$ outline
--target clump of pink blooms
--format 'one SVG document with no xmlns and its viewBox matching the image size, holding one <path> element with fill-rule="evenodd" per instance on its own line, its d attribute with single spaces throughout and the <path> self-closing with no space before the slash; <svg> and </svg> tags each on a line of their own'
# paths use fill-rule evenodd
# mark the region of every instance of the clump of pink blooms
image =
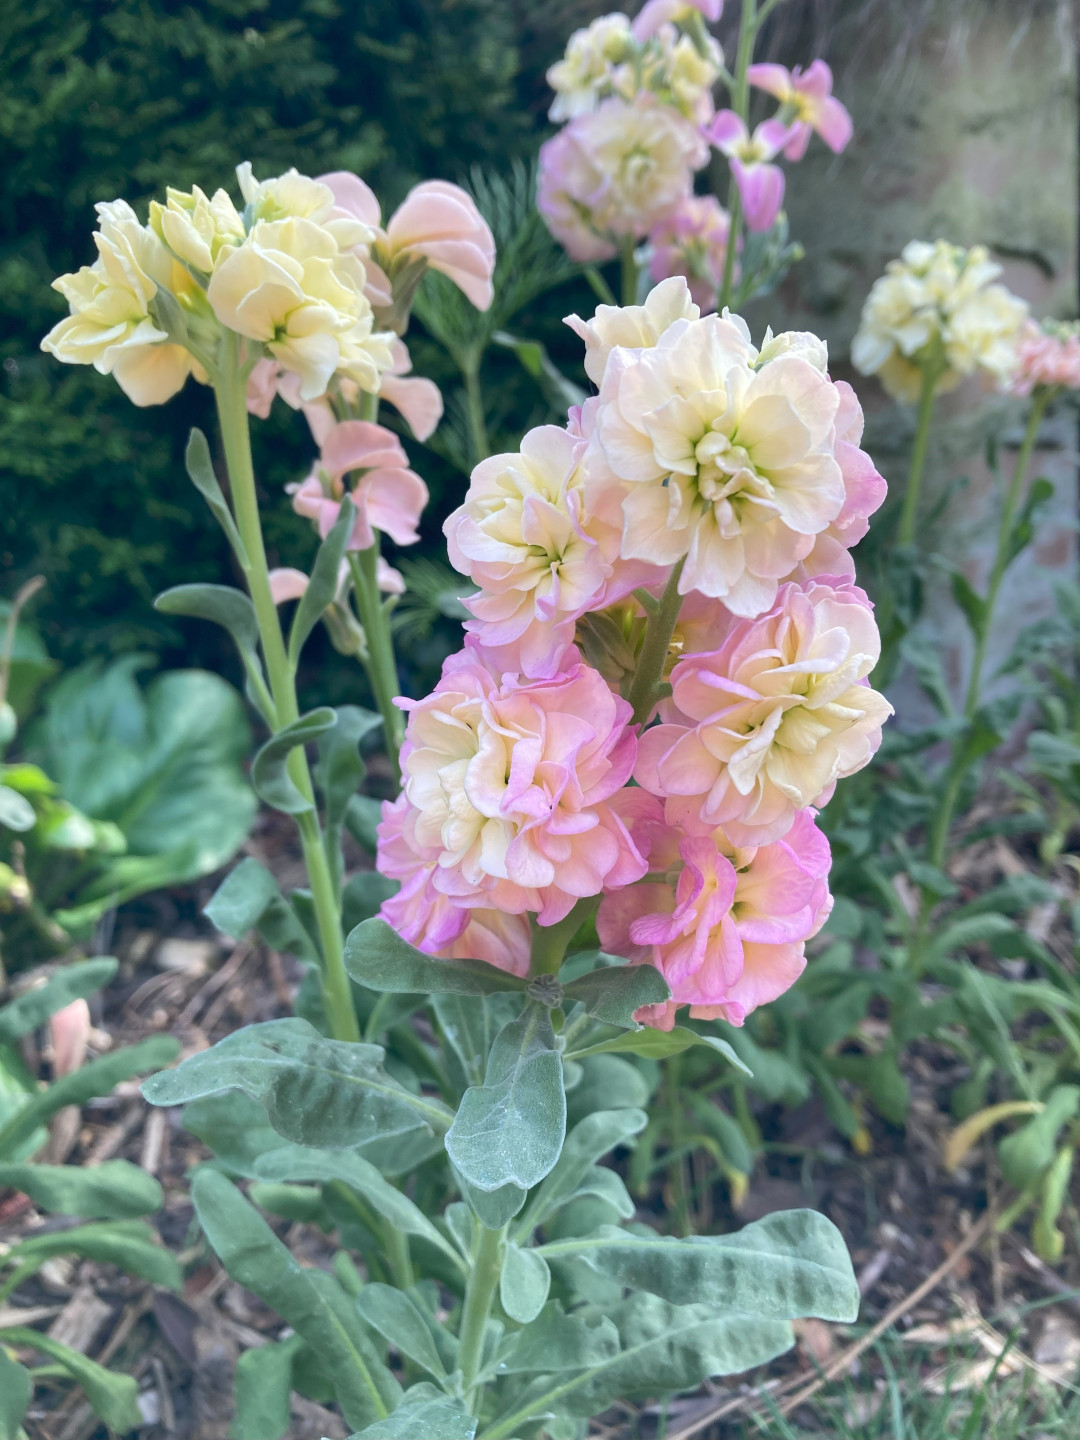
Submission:
<svg viewBox="0 0 1080 1440">
<path fill-rule="evenodd" d="M 404 794 L 383 808 L 377 867 L 401 885 L 381 914 L 411 944 L 445 958 L 477 957 L 520 975 L 528 973 L 531 929 L 562 923 L 581 902 L 597 902 L 600 941 L 609 952 L 660 969 L 672 1000 L 639 1013 L 642 1022 L 669 1029 L 680 1006 L 740 1025 L 751 1010 L 791 986 L 805 964 L 805 946 L 828 918 L 830 850 L 814 819 L 840 781 L 868 763 L 891 707 L 869 682 L 881 646 L 870 603 L 856 584 L 849 551 L 884 498 L 884 483 L 860 445 L 863 417 L 851 388 L 829 377 L 824 343 L 805 333 L 767 334 L 757 347 L 737 316 L 702 315 L 683 277 L 659 284 L 641 306 L 601 306 L 590 320 L 568 320 L 586 346 L 586 369 L 599 391 L 558 426 L 527 433 L 518 452 L 483 460 L 445 528 L 452 562 L 480 588 L 469 600 L 468 639 L 428 698 L 399 702 L 409 715 L 402 761 Z M 662 598 L 680 608 L 662 672 L 667 697 L 631 703 L 648 621 Z M 617 632 L 634 656 L 628 668 L 587 662 L 584 637 Z"/>
<path fill-rule="evenodd" d="M 1080 322 L 1043 321 L 1041 325 L 1029 320 L 1021 331 L 1016 345 L 1015 366 L 1007 388 L 1011 393 L 1021 396 L 1031 395 L 1036 389 L 1057 389 L 1080 390 Z"/>
<path fill-rule="evenodd" d="M 786 177 L 777 160 L 801 161 L 815 132 L 837 154 L 850 142 L 853 127 L 847 110 L 832 93 L 832 72 L 822 59 L 792 70 L 776 64 L 751 64 L 746 73 L 750 85 L 778 100 L 778 110 L 750 131 L 745 114 L 730 108 L 717 111 L 713 91 L 724 72 L 722 52 L 707 28 L 721 17 L 722 0 L 649 0 L 633 22 L 617 11 L 572 34 L 564 57 L 547 72 L 556 95 L 549 118 L 567 123 L 541 148 L 537 204 L 552 233 L 576 261 L 593 262 L 613 258 L 626 244 L 649 240 L 652 279 L 684 274 L 703 308 L 714 308 L 723 274 L 730 219 L 713 198 L 694 196 L 694 174 L 705 166 L 711 145 L 727 158 L 747 229 L 766 232 L 775 224 L 783 203 Z"/>
</svg>

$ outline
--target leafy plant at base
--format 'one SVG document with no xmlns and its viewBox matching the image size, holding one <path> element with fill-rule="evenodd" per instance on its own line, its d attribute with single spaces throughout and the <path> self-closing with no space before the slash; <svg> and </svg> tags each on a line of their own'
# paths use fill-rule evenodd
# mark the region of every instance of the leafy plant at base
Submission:
<svg viewBox="0 0 1080 1440">
<path fill-rule="evenodd" d="M 108 984 L 118 969 L 116 960 L 99 958 L 57 969 L 43 984 L 0 1006 L 0 1190 L 21 1191 L 42 1211 L 77 1217 L 87 1222 L 68 1228 L 33 1230 L 3 1250 L 0 1265 L 0 1437 L 22 1435 L 20 1424 L 34 1392 L 36 1372 L 15 1359 L 14 1352 L 37 1352 L 80 1385 L 94 1413 L 112 1430 L 122 1433 L 144 1423 L 136 1402 L 136 1378 L 115 1373 L 48 1335 L 15 1323 L 19 1312 L 8 1304 L 15 1291 L 54 1257 L 70 1256 L 113 1264 L 153 1284 L 179 1290 L 181 1276 L 175 1259 L 157 1240 L 156 1231 L 140 1218 L 160 1209 L 163 1197 L 159 1182 L 131 1163 L 117 1159 L 89 1167 L 36 1163 L 33 1157 L 48 1136 L 44 1126 L 60 1109 L 109 1094 L 118 1083 L 170 1062 L 179 1050 L 175 1040 L 162 1036 L 104 1054 L 41 1089 L 30 1075 L 17 1049 L 18 1042 L 47 1023 L 51 1016 Z M 51 1368 L 41 1379 L 54 1379 Z"/>
</svg>

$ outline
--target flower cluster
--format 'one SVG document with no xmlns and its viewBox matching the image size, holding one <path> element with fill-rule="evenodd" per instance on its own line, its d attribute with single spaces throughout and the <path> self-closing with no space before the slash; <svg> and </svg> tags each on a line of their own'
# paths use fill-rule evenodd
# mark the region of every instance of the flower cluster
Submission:
<svg viewBox="0 0 1080 1440">
<path fill-rule="evenodd" d="M 731 219 L 714 197 L 694 195 L 694 172 L 705 166 L 710 144 L 727 157 L 747 229 L 766 232 L 774 225 L 783 202 L 785 178 L 775 159 L 801 160 L 815 130 L 836 153 L 844 149 L 853 134 L 849 113 L 832 94 L 832 74 L 826 62 L 817 59 L 804 71 L 773 64 L 748 65 L 745 80 L 780 101 L 776 113 L 750 132 L 744 110 L 715 110 L 713 91 L 723 71 L 722 53 L 706 24 L 719 20 L 723 0 L 649 0 L 633 22 L 620 12 L 603 16 L 571 36 L 565 55 L 547 74 L 556 96 L 549 117 L 567 124 L 541 148 L 537 203 L 552 233 L 577 261 L 607 260 L 644 239 L 648 242 L 649 270 L 654 281 L 683 274 L 703 311 L 714 308 L 726 274 L 732 275 L 735 257 L 727 258 Z"/>
<path fill-rule="evenodd" d="M 904 400 L 916 399 L 929 372 L 937 394 L 955 387 L 965 377 L 981 372 L 997 386 L 1006 385 L 1017 365 L 1017 349 L 1027 317 L 1027 305 L 996 280 L 1002 271 L 982 245 L 966 249 L 940 239 L 934 243 L 911 241 L 872 287 L 863 308 L 859 329 L 852 343 L 852 361 L 861 374 L 877 374 L 887 392 Z"/>
<path fill-rule="evenodd" d="M 97 261 L 53 282 L 71 309 L 41 344 L 63 362 L 93 364 L 101 373 L 112 374 L 136 405 L 163 403 L 179 390 L 190 373 L 202 382 L 215 377 L 226 336 L 239 337 L 250 378 L 250 408 L 264 414 L 277 389 L 295 404 L 317 402 L 334 386 L 388 396 L 430 434 L 440 403 L 429 382 L 406 380 L 409 358 L 399 339 L 416 286 L 427 266 L 444 271 L 481 309 L 490 304 L 494 247 L 489 229 L 464 191 L 438 181 L 416 186 L 383 230 L 378 202 L 362 180 L 344 172 L 313 179 L 293 171 L 259 182 L 246 162 L 236 170 L 244 205 L 241 212 L 227 192 L 167 190 L 165 202 L 151 202 L 149 223 L 143 226 L 125 201 L 98 204 Z"/>
<path fill-rule="evenodd" d="M 1015 395 L 1028 396 L 1038 389 L 1057 389 L 1080 390 L 1080 322 L 1063 323 L 1046 320 L 1039 325 L 1029 320 L 1021 330 L 1016 347 L 1015 365 L 1008 382 L 1008 389 Z"/>
<path fill-rule="evenodd" d="M 871 606 L 856 584 L 849 551 L 884 498 L 884 483 L 860 445 L 862 415 L 851 388 L 828 377 L 825 345 L 808 333 L 767 334 L 759 349 L 736 315 L 701 315 L 682 277 L 658 284 L 642 306 L 600 306 L 590 321 L 570 316 L 598 393 L 570 414 L 567 426 L 531 430 L 517 453 L 496 455 L 476 466 L 468 494 L 445 524 L 451 561 L 475 583 L 466 643 L 425 700 L 399 702 L 409 715 L 402 765 L 405 793 L 383 809 L 378 864 L 402 886 L 382 912 L 408 941 L 444 957 L 475 955 L 520 974 L 529 968 L 530 922 L 544 928 L 564 920 L 579 902 L 600 899 L 597 923 L 605 949 L 662 969 L 673 999 L 640 1018 L 669 1028 L 678 1005 L 740 1025 L 751 1008 L 790 986 L 804 964 L 804 946 L 827 918 L 829 852 L 813 818 L 840 780 L 868 763 L 891 707 L 868 683 L 880 646 Z M 671 639 L 658 650 L 653 637 L 662 622 Z"/>
</svg>

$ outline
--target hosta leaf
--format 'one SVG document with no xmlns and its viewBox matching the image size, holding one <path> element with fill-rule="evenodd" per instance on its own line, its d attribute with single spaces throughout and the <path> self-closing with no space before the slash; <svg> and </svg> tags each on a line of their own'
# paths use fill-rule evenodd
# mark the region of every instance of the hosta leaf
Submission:
<svg viewBox="0 0 1080 1440">
<path fill-rule="evenodd" d="M 808 1209 L 772 1214 L 730 1235 L 686 1238 L 636 1235 L 615 1226 L 605 1226 L 593 1235 L 545 1244 L 539 1250 L 549 1261 L 560 1256 L 577 1256 L 599 1273 L 633 1289 L 644 1290 L 676 1303 L 720 1304 L 748 1315 L 787 1319 L 811 1316 L 850 1323 L 858 1314 L 859 1296 L 848 1252 L 838 1229 L 824 1216 Z"/>
<path fill-rule="evenodd" d="M 351 1302 L 333 1278 L 320 1271 L 303 1268 L 261 1217 L 230 1182 L 214 1170 L 204 1167 L 197 1171 L 192 1182 L 192 1196 L 202 1228 L 230 1276 L 278 1313 L 318 1354 L 333 1381 L 347 1423 L 356 1426 L 384 1417 L 393 1410 L 401 1390 L 375 1353 L 357 1320 L 354 1326 L 350 1317 Z"/>
<path fill-rule="evenodd" d="M 0 1043 L 11 1043 L 35 1031 L 51 1016 L 75 1000 L 96 993 L 114 978 L 120 962 L 110 957 L 99 957 L 90 960 L 65 966 L 52 975 L 44 984 L 27 991 L 0 1008 Z"/>
<path fill-rule="evenodd" d="M 346 967 L 354 980 L 375 990 L 402 993 L 477 995 L 525 989 L 526 981 L 478 960 L 438 960 L 410 946 L 385 922 L 377 918 L 361 922 L 349 935 L 345 947 Z"/>
<path fill-rule="evenodd" d="M 110 1094 L 116 1085 L 138 1074 L 169 1064 L 179 1051 L 178 1041 L 169 1036 L 155 1036 L 131 1046 L 103 1055 L 55 1081 L 49 1088 L 33 1096 L 8 1122 L 0 1132 L 0 1158 L 14 1155 L 21 1141 L 59 1110 L 68 1105 L 80 1106 L 92 1099 Z"/>
<path fill-rule="evenodd" d="M 40 1209 L 93 1219 L 125 1219 L 152 1213 L 163 1204 L 163 1192 L 159 1183 L 142 1169 L 126 1160 L 112 1160 L 87 1168 L 37 1163 L 8 1164 L 0 1163 L 0 1188 L 9 1187 L 28 1195 Z"/>
<path fill-rule="evenodd" d="M 3 1331 L 3 1341 L 9 1345 L 31 1347 L 46 1355 L 56 1364 L 68 1372 L 80 1385 L 93 1411 L 111 1429 L 123 1435 L 145 1423 L 136 1402 L 138 1384 L 134 1377 L 113 1372 L 44 1333 L 24 1327 L 11 1327 Z"/>
<path fill-rule="evenodd" d="M 529 1003 L 518 1018 L 506 1025 L 496 1038 L 488 1060 L 484 1085 L 467 1090 L 444 1143 L 456 1169 L 475 1188 L 490 1193 L 509 1183 L 528 1190 L 548 1174 L 557 1161 L 565 1134 L 566 1110 L 561 1058 L 556 1050 L 550 1012 L 540 1004 Z"/>
<path fill-rule="evenodd" d="M 406 1392 L 398 1409 L 387 1419 L 376 1422 L 353 1435 L 349 1440 L 474 1440 L 478 1420 L 466 1413 L 460 1402 L 449 1397 L 425 1381 Z"/>
<path fill-rule="evenodd" d="M 614 965 L 598 969 L 571 982 L 564 987 L 565 1001 L 583 1003 L 588 1014 L 599 1021 L 629 1029 L 639 1028 L 633 1017 L 639 1007 L 665 1002 L 670 998 L 670 989 L 661 972 L 651 965 Z"/>
<path fill-rule="evenodd" d="M 165 1106 L 180 1105 L 220 1091 L 239 1090 L 262 1104 L 273 1127 L 288 1140 L 318 1148 L 348 1148 L 380 1136 L 399 1134 L 423 1124 L 435 1132 L 448 1127 L 451 1112 L 439 1101 L 414 1094 L 390 1078 L 382 1067 L 383 1047 L 328 1040 L 304 1020 L 288 1019 L 247 1026 L 205 1051 L 191 1056 L 175 1069 L 155 1076 L 143 1085 L 143 1093 L 150 1103 Z"/>
</svg>

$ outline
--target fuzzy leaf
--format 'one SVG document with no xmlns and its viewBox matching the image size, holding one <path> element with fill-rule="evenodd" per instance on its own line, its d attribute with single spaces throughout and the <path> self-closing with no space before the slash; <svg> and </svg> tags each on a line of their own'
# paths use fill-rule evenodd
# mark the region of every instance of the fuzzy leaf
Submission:
<svg viewBox="0 0 1080 1440">
<path fill-rule="evenodd" d="M 0 1164 L 0 1188 L 9 1187 L 29 1196 L 40 1209 L 91 1219 L 124 1219 L 149 1214 L 160 1208 L 164 1197 L 160 1184 L 142 1169 L 126 1160 L 112 1160 L 89 1168 L 38 1163 Z"/>
<path fill-rule="evenodd" d="M 527 1324 L 536 1318 L 546 1302 L 550 1288 L 551 1276 L 547 1263 L 536 1250 L 521 1248 L 513 1242 L 507 1243 L 500 1279 L 500 1302 L 505 1313 L 518 1323 Z"/>
<path fill-rule="evenodd" d="M 464 1412 L 461 1402 L 449 1397 L 425 1381 L 412 1387 L 405 1394 L 398 1409 L 387 1419 L 376 1422 L 350 1437 L 350 1440 L 474 1440 L 478 1420 Z"/>
<path fill-rule="evenodd" d="M 135 1377 L 114 1372 L 40 1331 L 22 1327 L 11 1327 L 3 1331 L 4 1342 L 9 1345 L 26 1346 L 40 1351 L 65 1370 L 80 1384 L 93 1411 L 111 1430 L 124 1434 L 144 1424 L 143 1419 L 136 1402 L 138 1387 Z"/>
<path fill-rule="evenodd" d="M 258 796 L 275 809 L 294 816 L 312 812 L 315 806 L 301 792 L 287 772 L 288 759 L 294 749 L 319 738 L 336 724 L 336 712 L 329 707 L 321 707 L 301 717 L 273 735 L 256 754 L 251 769 L 252 782 Z"/>
<path fill-rule="evenodd" d="M 669 986 L 659 970 L 650 965 L 614 965 L 598 969 L 571 982 L 563 988 L 566 1002 L 581 1002 L 590 1016 L 602 1022 L 634 1030 L 640 1029 L 633 1013 L 640 1007 L 664 1002 L 670 998 Z"/>
<path fill-rule="evenodd" d="M 44 984 L 24 992 L 19 997 L 0 1008 L 0 1043 L 12 1043 L 35 1031 L 51 1016 L 75 1000 L 95 993 L 113 980 L 120 963 L 111 957 L 100 957 L 65 966 L 49 977 Z"/>
<path fill-rule="evenodd" d="M 478 995 L 525 989 L 527 981 L 480 961 L 469 959 L 448 961 L 436 959 L 416 949 L 403 940 L 385 921 L 375 918 L 361 923 L 349 934 L 345 947 L 346 968 L 354 980 L 375 990 L 397 993 Z"/>
</svg>

